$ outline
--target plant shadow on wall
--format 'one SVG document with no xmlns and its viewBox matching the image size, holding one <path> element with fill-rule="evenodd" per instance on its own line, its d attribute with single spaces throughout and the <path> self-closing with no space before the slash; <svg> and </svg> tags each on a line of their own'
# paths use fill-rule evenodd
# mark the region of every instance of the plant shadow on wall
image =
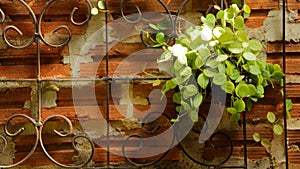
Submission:
<svg viewBox="0 0 300 169">
<path fill-rule="evenodd" d="M 167 21 L 162 21 L 156 24 L 152 23 L 148 25 L 155 33 L 150 33 L 143 30 L 146 38 L 153 43 L 151 47 L 162 47 L 165 51 L 158 60 L 159 64 L 170 62 L 172 63 L 172 68 L 173 78 L 165 83 L 162 90 L 164 94 L 173 89 L 177 90 L 173 96 L 173 100 L 177 105 L 176 110 L 178 113 L 178 118 L 171 120 L 176 123 L 184 116 L 188 115 L 193 123 L 199 122 L 199 108 L 207 98 L 212 98 L 212 89 L 216 88 L 225 93 L 226 99 L 225 103 L 226 109 L 230 116 L 230 121 L 236 123 L 240 121 L 242 113 L 251 111 L 253 103 L 258 101 L 264 97 L 266 87 L 271 85 L 274 89 L 277 86 L 283 86 L 285 76 L 279 64 L 268 63 L 265 58 L 260 57 L 263 47 L 262 43 L 256 39 L 250 39 L 244 22 L 250 15 L 251 11 L 250 7 L 246 4 L 240 9 L 236 3 L 223 10 L 217 5 L 213 6 L 218 12 L 215 14 L 210 13 L 201 17 L 201 25 L 191 26 L 184 30 L 185 33 L 180 33 L 173 44 L 169 43 L 169 37 L 164 33 L 165 27 Z M 280 121 L 284 111 L 280 112 L 266 112 L 266 116 L 271 128 L 275 134 L 280 135 L 283 133 L 283 127 Z M 261 137 L 259 133 L 254 133 L 253 138 L 256 142 L 260 142 L 262 146 L 269 148 L 271 144 L 270 140 Z M 291 100 L 287 100 L 286 109 L 287 117 L 290 118 L 289 112 L 292 108 L 292 104 Z M 156 86 L 160 84 L 160 80 L 156 80 L 152 85 Z M 222 116 L 223 112 L 218 115 Z"/>
</svg>

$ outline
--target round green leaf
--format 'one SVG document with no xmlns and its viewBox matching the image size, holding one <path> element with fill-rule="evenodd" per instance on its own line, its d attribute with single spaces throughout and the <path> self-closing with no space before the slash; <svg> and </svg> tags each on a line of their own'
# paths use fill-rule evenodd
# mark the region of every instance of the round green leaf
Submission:
<svg viewBox="0 0 300 169">
<path fill-rule="evenodd" d="M 210 13 L 210 15 L 209 13 L 206 17 L 206 23 L 209 27 L 213 28 L 215 25 L 216 19 L 214 15 Z"/>
<path fill-rule="evenodd" d="M 155 30 L 159 30 L 159 29 L 155 24 L 151 23 L 149 23 L 149 27 Z"/>
<path fill-rule="evenodd" d="M 208 47 L 204 46 L 200 46 L 202 47 L 199 47 L 197 53 L 198 51 L 199 55 L 205 59 L 209 56 L 210 56 L 210 49 L 209 51 Z"/>
<path fill-rule="evenodd" d="M 251 52 L 244 52 L 243 56 L 246 60 L 251 61 L 255 61 L 256 59 L 256 55 L 255 55 Z"/>
<path fill-rule="evenodd" d="M 192 71 L 190 67 L 185 67 L 180 73 L 181 76 L 190 76 L 192 73 Z"/>
<path fill-rule="evenodd" d="M 265 147 L 265 148 L 269 148 L 271 146 L 271 142 L 268 140 L 264 139 L 262 140 L 261 141 L 261 145 Z"/>
<path fill-rule="evenodd" d="M 202 68 L 202 67 L 204 64 L 200 58 L 201 57 L 196 57 L 194 64 L 195 68 L 199 69 Z"/>
<path fill-rule="evenodd" d="M 97 8 L 95 7 L 91 9 L 91 14 L 93 15 L 97 15 L 99 12 Z"/>
<path fill-rule="evenodd" d="M 151 84 L 154 86 L 159 86 L 161 83 L 162 82 L 158 79 L 156 80 Z"/>
<path fill-rule="evenodd" d="M 226 75 L 223 73 L 218 73 L 214 76 L 213 81 L 213 83 L 217 85 L 221 85 L 220 86 L 226 83 Z"/>
<path fill-rule="evenodd" d="M 240 29 L 244 28 L 245 24 L 244 26 L 244 18 L 241 16 L 237 16 L 234 20 L 234 27 L 238 29 Z"/>
<path fill-rule="evenodd" d="M 249 96 L 249 88 L 247 84 L 241 84 L 241 83 L 237 85 L 235 91 L 236 95 L 241 98 L 243 98 L 247 96 Z"/>
<path fill-rule="evenodd" d="M 258 51 L 262 50 L 263 47 L 260 41 L 256 39 L 253 39 L 249 41 L 249 48 L 254 51 Z"/>
<path fill-rule="evenodd" d="M 243 112 L 244 111 L 246 107 L 245 102 L 241 99 L 237 100 L 234 102 L 234 107 L 237 111 L 238 112 Z"/>
<path fill-rule="evenodd" d="M 198 90 L 196 86 L 192 84 L 191 84 L 187 86 L 186 85 L 186 89 L 191 95 L 192 96 L 198 93 Z"/>
<path fill-rule="evenodd" d="M 255 96 L 257 93 L 257 91 L 256 87 L 252 84 L 248 84 L 249 93 L 247 93 L 251 96 Z"/>
<path fill-rule="evenodd" d="M 251 12 L 251 8 L 246 4 L 244 4 L 243 8 L 245 13 L 250 14 Z"/>
<path fill-rule="evenodd" d="M 165 30 L 169 29 L 172 25 L 171 21 L 169 19 L 165 19 L 163 20 L 158 23 L 157 22 L 157 27 L 161 30 Z"/>
<path fill-rule="evenodd" d="M 261 72 L 258 66 L 256 65 L 250 65 L 249 68 L 250 73 L 256 75 L 261 74 Z"/>
<path fill-rule="evenodd" d="M 227 30 L 220 36 L 219 41 L 219 42 L 224 43 L 231 41 L 233 37 L 233 35 L 232 31 L 228 30 Z"/>
<path fill-rule="evenodd" d="M 231 107 L 230 107 L 226 109 L 228 113 L 232 114 L 236 114 L 237 112 L 235 108 Z"/>
<path fill-rule="evenodd" d="M 164 33 L 160 32 L 161 33 L 156 34 L 156 41 L 159 43 L 164 43 L 166 40 Z"/>
<path fill-rule="evenodd" d="M 198 108 L 201 104 L 203 100 L 203 96 L 201 94 L 197 94 L 193 100 L 193 106 L 196 108 Z"/>
<path fill-rule="evenodd" d="M 203 71 L 203 72 L 205 76 L 210 77 L 214 77 L 216 74 L 217 73 L 215 69 L 209 68 L 208 68 Z"/>
<path fill-rule="evenodd" d="M 173 96 L 173 102 L 177 104 L 181 104 L 181 93 L 180 92 L 176 92 Z"/>
<path fill-rule="evenodd" d="M 224 18 L 224 12 L 225 11 L 222 10 L 218 11 L 218 12 L 216 16 L 219 20 L 220 19 Z"/>
<path fill-rule="evenodd" d="M 238 113 L 234 113 L 236 114 L 232 114 L 230 118 L 230 121 L 233 122 L 238 122 L 240 119 L 240 114 Z"/>
<path fill-rule="evenodd" d="M 99 9 L 104 10 L 106 7 L 105 2 L 100 0 L 99 2 L 98 0 L 98 5 Z"/>
<path fill-rule="evenodd" d="M 259 142 L 261 139 L 261 137 L 259 133 L 255 133 L 251 136 L 253 137 L 254 141 Z"/>
<path fill-rule="evenodd" d="M 283 129 L 281 125 L 277 124 L 276 123 L 273 127 L 273 130 L 275 134 L 280 135 L 283 133 Z"/>
<path fill-rule="evenodd" d="M 236 33 L 239 41 L 244 42 L 248 42 L 249 40 L 248 33 L 244 30 L 237 30 Z"/>
<path fill-rule="evenodd" d="M 231 53 L 235 54 L 239 54 L 243 52 L 244 50 L 244 48 L 240 47 L 242 48 L 235 48 L 229 47 L 231 48 L 228 48 Z"/>
<path fill-rule="evenodd" d="M 274 113 L 272 112 L 268 112 L 267 115 L 267 119 L 270 123 L 274 123 L 276 119 L 276 117 Z"/>
<path fill-rule="evenodd" d="M 202 89 L 206 89 L 207 86 L 209 82 L 209 78 L 207 77 L 202 73 L 198 76 L 197 81 L 199 85 Z"/>
<path fill-rule="evenodd" d="M 234 83 L 229 80 L 229 81 L 226 82 L 225 88 L 225 92 L 231 94 L 234 92 L 235 88 L 235 87 Z"/>
<path fill-rule="evenodd" d="M 189 115 L 190 115 L 191 120 L 194 122 L 198 122 L 198 112 L 196 111 L 191 111 Z"/>
</svg>

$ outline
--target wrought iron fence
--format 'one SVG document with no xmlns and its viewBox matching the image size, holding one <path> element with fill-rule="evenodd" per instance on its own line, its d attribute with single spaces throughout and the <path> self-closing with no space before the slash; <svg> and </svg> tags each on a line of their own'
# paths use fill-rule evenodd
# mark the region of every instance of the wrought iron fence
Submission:
<svg viewBox="0 0 300 169">
<path fill-rule="evenodd" d="M 0 136 L 5 145 L 3 149 L 4 151 L 8 143 L 7 137 L 13 138 L 21 134 L 26 129 L 23 127 L 16 132 L 10 132 L 9 127 L 10 123 L 16 118 L 22 118 L 26 119 L 33 124 L 36 136 L 34 145 L 31 151 L 21 160 L 17 163 L 5 166 L 0 166 L 0 168 L 10 168 L 20 165 L 30 158 L 36 150 L 39 144 L 46 156 L 55 164 L 61 167 L 68 168 L 81 168 L 91 161 L 95 152 L 94 144 L 92 139 L 85 135 L 74 135 L 72 123 L 68 118 L 62 115 L 54 115 L 42 120 L 42 95 L 42 82 L 51 80 L 47 80 L 41 78 L 41 67 L 40 44 L 42 43 L 52 48 L 60 48 L 68 44 L 72 37 L 72 31 L 68 26 L 62 25 L 53 30 L 54 33 L 62 29 L 66 30 L 68 34 L 67 38 L 60 44 L 53 44 L 47 41 L 44 37 L 41 30 L 41 24 L 43 21 L 43 17 L 46 11 L 56 0 L 49 0 L 42 9 L 41 13 L 38 17 L 27 3 L 23 0 L 18 0 L 28 11 L 34 26 L 34 32 L 30 40 L 27 44 L 19 46 L 11 43 L 7 35 L 8 30 L 12 30 L 22 35 L 21 31 L 18 27 L 10 25 L 5 27 L 2 36 L 5 42 L 10 48 L 17 49 L 25 49 L 36 43 L 36 56 L 37 62 L 36 79 L 0 79 L 0 82 L 32 82 L 37 84 L 37 101 L 38 109 L 36 118 L 23 114 L 16 114 L 8 118 L 4 125 L 5 136 Z M 60 119 L 69 125 L 69 133 L 62 133 L 54 129 L 54 132 L 61 137 L 73 136 L 71 142 L 75 151 L 79 151 L 75 144 L 77 139 L 84 138 L 90 145 L 89 156 L 81 164 L 71 165 L 62 164 L 53 158 L 48 152 L 44 145 L 42 135 L 45 124 L 52 120 Z M 231 157 L 233 150 L 233 143 L 231 139 L 227 134 L 220 131 L 216 131 L 204 145 L 210 146 L 216 149 L 223 149 L 214 143 L 214 138 L 221 137 L 224 142 L 227 142 L 229 148 L 223 150 L 228 152 L 225 158 L 216 162 L 203 161 L 193 155 L 198 152 L 192 152 L 184 147 L 184 143 L 178 140 L 178 129 L 182 123 L 175 123 L 170 126 L 174 133 L 170 147 L 174 147 L 174 144 L 178 144 L 183 153 L 193 161 L 209 168 L 247 168 L 247 157 L 246 122 L 246 114 L 244 113 L 242 118 L 243 132 L 243 145 L 244 165 L 228 166 L 224 165 Z M 158 78 L 119 78 L 109 76 L 109 71 L 108 44 L 108 16 L 106 12 L 105 23 L 106 21 L 106 54 L 105 59 L 106 73 L 105 77 L 97 80 L 105 81 L 106 85 L 106 109 L 105 111 L 107 122 L 109 124 L 110 113 L 109 106 L 109 95 L 111 88 L 111 82 L 115 80 L 155 80 Z M 139 162 L 127 156 L 126 147 L 132 137 L 140 141 L 139 150 L 144 146 L 143 136 L 137 133 L 129 135 L 123 142 L 122 147 L 122 154 L 129 163 L 136 167 L 143 167 L 152 165 L 162 160 L 168 154 L 170 149 L 159 155 L 156 159 L 145 162 Z M 175 15 L 171 13 L 166 4 L 160 0 L 156 0 L 164 9 L 172 24 L 172 29 L 169 41 L 177 37 L 177 24 L 179 16 L 189 0 L 184 0 Z M 157 132 L 160 126 L 156 126 L 150 129 L 147 128 L 148 122 L 148 118 L 152 115 L 158 114 L 169 120 L 172 119 L 162 112 L 150 112 L 142 119 L 142 129 L 146 134 L 153 135 Z M 92 5 L 90 1 L 86 0 L 88 11 L 86 20 L 79 23 L 75 21 L 74 17 L 78 8 L 74 7 L 70 15 L 70 21 L 77 26 L 81 26 L 89 22 L 91 16 L 91 12 Z M 137 24 L 142 18 L 142 13 L 138 6 L 136 6 L 137 14 L 137 20 L 131 20 L 125 15 L 124 6 L 127 0 L 122 0 L 120 7 L 121 14 L 124 20 L 130 24 Z M 110 148 L 109 125 L 107 126 L 107 147 L 107 164 L 106 168 L 110 168 Z M 200 132 L 198 128 L 205 123 L 205 118 L 201 116 L 198 123 L 193 126 L 191 132 L 197 134 Z M 141 31 L 141 42 L 147 47 L 153 47 L 144 40 L 143 31 Z M 283 60 L 285 72 L 285 36 L 283 33 L 283 50 L 284 55 Z M 4 23 L 6 15 L 4 11 L 2 11 L 0 6 L 1 19 L 0 23 Z M 229 6 L 225 0 L 221 0 L 221 9 Z M 108 10 L 111 7 L 105 1 Z M 181 120 L 183 121 L 187 119 L 185 115 Z M 283 31 L 285 24 L 285 19 L 283 22 Z M 207 10 L 211 10 L 212 4 Z M 144 26 L 144 30 L 150 28 Z M 160 78 L 163 80 L 169 79 L 167 78 Z M 285 8 L 285 2 L 282 7 Z M 286 121 L 284 124 L 286 130 Z M 286 14 L 283 11 L 283 16 Z"/>
</svg>

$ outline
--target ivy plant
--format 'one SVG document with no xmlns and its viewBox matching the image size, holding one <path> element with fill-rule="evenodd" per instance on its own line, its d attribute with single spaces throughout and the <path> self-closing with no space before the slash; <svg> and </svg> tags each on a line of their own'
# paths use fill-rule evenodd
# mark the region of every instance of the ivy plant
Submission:
<svg viewBox="0 0 300 169">
<path fill-rule="evenodd" d="M 104 1 L 100 0 L 98 1 L 96 6 L 93 5 L 92 10 L 91 8 L 91 13 L 92 15 L 96 15 L 100 12 L 108 12 L 108 10 L 106 10 L 106 5 Z"/>
<path fill-rule="evenodd" d="M 179 89 L 173 96 L 173 101 L 178 105 L 176 109 L 180 115 L 188 113 L 193 122 L 198 122 L 198 108 L 209 95 L 210 90 L 213 85 L 217 86 L 226 92 L 228 100 L 227 111 L 230 115 L 230 121 L 237 122 L 240 118 L 240 112 L 251 111 L 253 102 L 257 102 L 259 99 L 264 98 L 265 90 L 267 86 L 283 85 L 283 77 L 285 76 L 279 64 L 268 63 L 266 59 L 259 56 L 263 48 L 262 43 L 256 39 L 250 39 L 244 21 L 250 15 L 251 11 L 250 7 L 246 4 L 240 9 L 236 4 L 232 4 L 231 6 L 223 10 L 219 10 L 215 15 L 210 13 L 201 17 L 201 24 L 188 28 L 185 33 L 181 33 L 172 45 L 167 45 L 165 39 L 167 39 L 163 32 L 158 33 L 154 39 L 157 43 L 156 46 L 164 46 L 165 51 L 158 60 L 158 62 L 173 61 L 172 73 L 175 74 L 173 78 L 165 83 L 162 90 L 164 94 L 170 90 L 175 88 Z M 275 134 L 281 134 L 283 130 L 274 113 L 269 112 L 266 117 L 272 125 L 273 130 Z M 256 142 L 261 141 L 262 145 L 267 145 L 266 140 L 260 138 L 259 134 L 255 133 L 253 137 Z M 289 111 L 291 107 L 290 105 L 287 112 L 290 118 Z M 152 24 L 151 27 L 156 29 L 156 25 Z"/>
</svg>

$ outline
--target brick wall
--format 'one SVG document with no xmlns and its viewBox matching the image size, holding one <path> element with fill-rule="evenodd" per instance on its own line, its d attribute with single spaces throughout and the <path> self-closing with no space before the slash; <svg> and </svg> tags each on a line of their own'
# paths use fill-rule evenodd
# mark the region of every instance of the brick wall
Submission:
<svg viewBox="0 0 300 169">
<path fill-rule="evenodd" d="M 160 95 L 155 89 L 161 89 L 162 85 L 153 88 L 151 80 L 112 81 L 110 96 L 106 101 L 106 84 L 103 78 L 107 71 L 109 76 L 118 77 L 153 77 L 149 74 L 162 77 L 166 76 L 158 72 L 156 59 L 162 51 L 147 48 L 141 43 L 134 25 L 130 25 L 122 20 L 120 10 L 121 0 L 108 0 L 108 6 L 109 36 L 108 71 L 105 64 L 105 14 L 101 13 L 92 17 L 88 24 L 81 26 L 72 25 L 69 16 L 74 6 L 80 7 L 75 17 L 77 22 L 84 21 L 86 17 L 87 7 L 85 1 L 66 0 L 55 3 L 47 10 L 41 24 L 42 32 L 47 41 L 55 43 L 62 42 L 67 35 L 66 31 L 62 30 L 56 33 L 51 33 L 57 26 L 66 25 L 72 30 L 72 39 L 67 46 L 60 48 L 52 48 L 42 43 L 40 46 L 41 60 L 42 94 L 42 115 L 43 119 L 56 114 L 64 115 L 72 121 L 75 133 L 87 133 L 97 144 L 105 143 L 106 125 L 95 128 L 86 128 L 86 126 L 103 124 L 107 121 L 105 112 L 109 109 L 110 132 L 112 143 L 111 148 L 121 153 L 120 140 L 120 134 L 130 135 L 136 133 L 145 135 L 138 120 L 142 119 L 149 111 L 159 111 L 166 106 L 165 113 L 171 116 L 175 115 L 172 100 L 172 93 L 168 93 L 164 101 L 159 101 Z M 8 81 L 0 81 L 0 120 L 2 125 L 13 114 L 25 114 L 33 118 L 37 118 L 37 90 L 36 81 L 37 57 L 35 43 L 26 49 L 16 50 L 8 47 L 1 38 L 0 43 L 0 78 Z M 284 157 L 283 136 L 273 135 L 271 130 L 267 128 L 266 115 L 268 111 L 276 112 L 282 110 L 282 100 L 278 89 L 268 88 L 264 98 L 259 104 L 255 104 L 253 110 L 247 113 L 248 164 L 250 168 L 264 168 L 272 166 L 276 168 L 284 168 Z M 298 56 L 300 52 L 299 43 L 300 35 L 298 31 L 298 1 L 288 0 L 287 5 L 287 61 L 287 96 L 293 100 L 292 119 L 288 121 L 289 155 L 290 166 L 296 168 L 300 166 L 299 153 L 299 134 L 300 128 L 299 117 L 299 97 Z M 279 0 L 248 0 L 247 3 L 252 9 L 251 17 L 246 22 L 251 37 L 257 38 L 264 43 L 265 51 L 268 61 L 282 64 L 281 23 L 282 9 Z M 18 1 L 1 0 L 0 7 L 6 15 L 6 22 L 1 25 L 2 30 L 9 25 L 16 25 L 23 33 L 22 38 L 14 31 L 8 31 L 8 38 L 19 44 L 25 44 L 32 36 L 34 27 L 28 11 Z M 70 143 L 71 137 L 64 138 L 58 137 L 53 132 L 53 128 L 63 131 L 68 131 L 68 126 L 62 121 L 58 120 L 47 123 L 43 137 L 44 143 L 52 156 L 62 163 L 79 162 L 83 157 L 74 153 Z M 0 165 L 19 161 L 30 151 L 34 141 L 34 131 L 28 120 L 16 118 L 10 126 L 13 130 L 17 130 L 19 126 L 26 126 L 24 133 L 10 141 L 8 149 L 0 155 Z M 158 163 L 154 168 L 165 166 L 174 167 L 200 168 L 190 160 L 175 146 L 164 159 L 162 163 Z M 235 130 L 227 131 L 234 144 L 232 157 L 227 164 L 243 163 L 243 133 L 241 127 L 231 126 Z M 209 1 L 200 1 L 192 0 L 187 5 L 181 16 L 192 22 L 196 21 L 206 11 Z M 134 4 L 138 5 L 143 12 L 165 12 L 161 5 L 155 0 L 148 1 L 132 0 L 126 4 L 124 12 L 128 15 L 135 12 Z M 30 159 L 23 163 L 21 167 L 35 166 L 53 167 L 53 163 L 44 155 L 39 146 Z M 94 157 L 89 165 L 94 166 L 101 166 L 106 165 L 107 158 L 105 148 L 96 144 Z M 260 133 L 264 138 L 273 139 L 272 147 L 268 150 L 253 141 L 252 134 L 256 132 Z M 42 0 L 26 2 L 38 16 L 46 2 Z M 172 13 L 176 12 L 183 0 L 162 0 Z M 111 153 L 110 158 L 111 164 L 130 166 L 123 157 Z M 95 81 L 76 81 L 73 85 L 71 79 L 80 77 L 89 78 L 100 78 Z M 94 91 L 95 95 L 93 99 L 91 93 L 85 93 L 76 97 L 74 103 L 74 91 Z M 160 133 L 168 128 L 169 122 L 164 122 L 166 126 L 161 128 Z M 95 110 L 101 110 L 104 118 L 100 118 Z M 208 105 L 203 105 L 202 112 L 208 111 Z M 142 73 L 143 69 L 149 73 Z M 109 100 L 109 107 L 105 106 Z"/>
</svg>

